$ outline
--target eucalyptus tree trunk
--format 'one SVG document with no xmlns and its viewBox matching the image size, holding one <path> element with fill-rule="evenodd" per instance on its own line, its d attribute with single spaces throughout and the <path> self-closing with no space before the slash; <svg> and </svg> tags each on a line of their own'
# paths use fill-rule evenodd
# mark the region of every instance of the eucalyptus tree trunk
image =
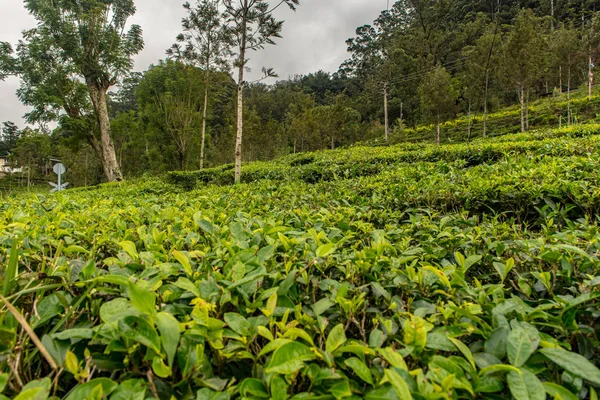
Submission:
<svg viewBox="0 0 600 400">
<path fill-rule="evenodd" d="M 241 176 L 242 156 L 243 119 L 243 100 L 244 78 L 244 74 L 247 39 L 247 20 L 248 0 L 244 0 L 244 14 L 242 24 L 242 39 L 241 37 L 238 71 L 238 82 L 237 105 L 237 129 L 235 149 L 235 171 L 234 182 L 239 184 Z"/>
<path fill-rule="evenodd" d="M 592 51 L 590 48 L 589 63 L 589 73 L 588 92 L 588 99 L 591 100 L 592 96 L 592 91 L 594 76 L 593 69 L 592 64 L 593 66 L 593 61 L 591 51 Z"/>
<path fill-rule="evenodd" d="M 206 75 L 205 84 L 204 103 L 203 108 L 202 129 L 201 138 L 200 161 L 200 169 L 203 169 L 204 165 L 204 161 L 206 130 L 207 111 L 208 101 L 208 89 L 209 73 L 207 68 Z"/>
<path fill-rule="evenodd" d="M 388 104 L 388 86 L 387 81 L 384 85 L 384 105 L 385 133 L 385 140 L 387 144 L 389 140 L 389 125 Z"/>
<path fill-rule="evenodd" d="M 568 111 L 567 126 L 570 127 L 572 118 L 571 113 L 571 70 L 570 57 L 570 53 L 569 55 L 569 64 L 568 68 L 567 87 L 567 95 Z"/>
<path fill-rule="evenodd" d="M 119 181 L 123 180 L 121 171 L 117 161 L 113 141 L 111 135 L 110 123 L 106 100 L 106 89 L 98 86 L 95 82 L 86 82 L 99 125 L 100 135 L 100 148 L 101 159 L 105 175 L 109 182 Z M 94 141 L 90 141 L 94 147 Z"/>
<path fill-rule="evenodd" d="M 525 115 L 526 127 L 526 131 L 529 132 L 529 89 L 527 89 L 526 94 L 526 100 Z"/>
<path fill-rule="evenodd" d="M 559 66 L 559 93 L 562 94 L 563 76 L 562 70 L 562 66 L 563 65 Z"/>
<path fill-rule="evenodd" d="M 470 142 L 471 136 L 471 129 L 472 125 L 471 120 L 471 100 L 469 100 L 468 107 L 468 142 Z"/>
<path fill-rule="evenodd" d="M 521 85 L 520 92 L 520 97 L 521 117 L 521 132 L 525 133 L 525 90 L 523 85 Z"/>
<path fill-rule="evenodd" d="M 437 130 L 436 139 L 436 143 L 439 147 L 441 140 L 441 133 L 440 120 L 440 116 L 438 113 L 437 118 Z"/>
</svg>

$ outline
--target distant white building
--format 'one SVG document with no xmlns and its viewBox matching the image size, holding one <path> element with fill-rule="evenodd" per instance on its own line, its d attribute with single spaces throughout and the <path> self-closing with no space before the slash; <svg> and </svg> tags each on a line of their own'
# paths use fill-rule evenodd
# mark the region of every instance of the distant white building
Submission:
<svg viewBox="0 0 600 400">
<path fill-rule="evenodd" d="M 9 154 L 4 154 L 6 155 L 0 155 L 0 177 L 2 177 L 8 174 L 13 174 L 20 173 L 24 172 L 22 167 L 16 167 L 15 165 L 11 164 L 9 158 Z"/>
</svg>

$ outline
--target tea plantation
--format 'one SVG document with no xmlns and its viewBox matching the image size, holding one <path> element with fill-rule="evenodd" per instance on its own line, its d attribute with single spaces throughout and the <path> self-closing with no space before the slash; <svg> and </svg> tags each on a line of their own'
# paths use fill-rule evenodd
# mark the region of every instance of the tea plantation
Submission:
<svg viewBox="0 0 600 400">
<path fill-rule="evenodd" d="M 243 168 L 244 183 L 232 187 L 233 172 L 230 166 L 94 188 L 73 190 L 54 195 L 25 195 L 3 199 L 0 209 L 0 307 L 0 398 L 27 399 L 316 399 L 564 399 L 598 399 L 600 375 L 600 125 L 585 125 L 454 145 L 403 144 L 387 147 L 363 147 L 286 157 L 271 163 L 252 163 Z"/>
</svg>

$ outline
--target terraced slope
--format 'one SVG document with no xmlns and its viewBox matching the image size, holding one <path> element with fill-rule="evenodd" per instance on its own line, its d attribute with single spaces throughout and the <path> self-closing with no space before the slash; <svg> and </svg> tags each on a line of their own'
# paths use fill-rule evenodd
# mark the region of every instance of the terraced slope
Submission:
<svg viewBox="0 0 600 400">
<path fill-rule="evenodd" d="M 599 126 L 589 126 L 438 147 L 415 143 L 382 148 L 363 147 L 287 157 L 274 162 L 246 165 L 243 185 L 229 186 L 233 174 L 227 167 L 171 176 L 167 180 L 145 180 L 49 195 L 25 195 L 5 200 L 0 207 L 0 264 L 4 306 L 0 310 L 0 387 L 8 398 L 213 399 L 443 399 L 480 398 L 495 399 L 596 398 L 600 380 L 600 258 Z"/>
</svg>

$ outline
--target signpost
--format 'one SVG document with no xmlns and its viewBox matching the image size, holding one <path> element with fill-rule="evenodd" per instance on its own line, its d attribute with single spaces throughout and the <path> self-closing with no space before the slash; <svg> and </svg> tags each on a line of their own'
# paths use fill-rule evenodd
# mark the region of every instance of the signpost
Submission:
<svg viewBox="0 0 600 400">
<path fill-rule="evenodd" d="M 62 163 L 58 163 L 54 165 L 53 170 L 58 176 L 58 184 L 51 182 L 48 183 L 55 188 L 51 189 L 51 193 L 53 192 L 60 191 L 64 190 L 69 184 L 68 182 L 66 183 L 62 183 L 62 176 L 66 171 L 65 167 Z"/>
</svg>

